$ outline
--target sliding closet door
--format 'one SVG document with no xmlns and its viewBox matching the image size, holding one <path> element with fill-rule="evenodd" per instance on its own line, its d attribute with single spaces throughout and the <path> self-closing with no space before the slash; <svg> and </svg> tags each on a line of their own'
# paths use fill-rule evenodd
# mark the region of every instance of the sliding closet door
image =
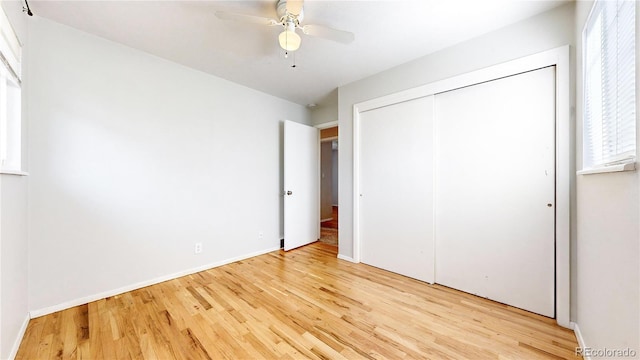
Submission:
<svg viewBox="0 0 640 360">
<path fill-rule="evenodd" d="M 359 182 L 359 230 L 361 242 L 361 262 L 421 280 L 434 283 L 433 240 L 433 97 L 426 97 L 360 113 Z"/>
<path fill-rule="evenodd" d="M 555 67 L 549 67 L 436 95 L 435 103 L 438 132 L 436 183 L 436 282 L 550 317 L 554 317 L 554 290 L 555 132 Z"/>
</svg>

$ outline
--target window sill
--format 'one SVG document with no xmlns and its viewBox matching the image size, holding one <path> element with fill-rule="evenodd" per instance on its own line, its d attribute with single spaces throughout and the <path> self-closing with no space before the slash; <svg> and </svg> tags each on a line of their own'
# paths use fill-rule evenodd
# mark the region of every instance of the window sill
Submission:
<svg viewBox="0 0 640 360">
<path fill-rule="evenodd" d="M 628 163 L 618 164 L 614 165 L 597 167 L 594 168 L 584 169 L 577 172 L 577 175 L 586 175 L 604 173 L 618 172 L 631 171 L 635 171 L 636 169 L 635 162 L 630 162 Z"/>
<path fill-rule="evenodd" d="M 27 176 L 30 174 L 27 172 L 19 170 L 1 169 L 0 170 L 0 175 L 8 175 L 23 176 Z"/>
</svg>

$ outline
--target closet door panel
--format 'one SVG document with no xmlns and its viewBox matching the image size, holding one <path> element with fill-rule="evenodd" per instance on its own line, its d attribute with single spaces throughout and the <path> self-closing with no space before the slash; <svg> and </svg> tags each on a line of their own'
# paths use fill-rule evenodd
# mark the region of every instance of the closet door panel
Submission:
<svg viewBox="0 0 640 360">
<path fill-rule="evenodd" d="M 426 97 L 360 113 L 359 209 L 359 228 L 361 243 L 361 262 L 417 279 L 434 283 L 433 200 L 433 97 Z"/>
<path fill-rule="evenodd" d="M 448 286 L 547 316 L 554 317 L 554 302 L 555 134 L 555 69 L 550 67 L 435 95 L 437 127 L 436 209 L 436 282 Z"/>
</svg>

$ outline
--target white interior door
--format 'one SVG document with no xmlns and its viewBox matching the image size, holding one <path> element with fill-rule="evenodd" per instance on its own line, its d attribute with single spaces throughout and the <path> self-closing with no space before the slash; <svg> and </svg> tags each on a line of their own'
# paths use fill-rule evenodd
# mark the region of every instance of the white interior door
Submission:
<svg viewBox="0 0 640 360">
<path fill-rule="evenodd" d="M 433 95 L 360 113 L 359 205 L 359 233 L 361 248 L 361 262 L 417 279 L 434 283 L 433 200 Z"/>
<path fill-rule="evenodd" d="M 290 121 L 284 121 L 284 243 L 284 249 L 289 250 L 318 240 L 319 235 L 319 133 L 317 128 Z"/>
<path fill-rule="evenodd" d="M 547 316 L 554 317 L 554 293 L 555 130 L 555 67 L 549 67 L 436 95 L 435 102 L 438 133 L 436 184 L 436 282 L 448 286 Z"/>
</svg>

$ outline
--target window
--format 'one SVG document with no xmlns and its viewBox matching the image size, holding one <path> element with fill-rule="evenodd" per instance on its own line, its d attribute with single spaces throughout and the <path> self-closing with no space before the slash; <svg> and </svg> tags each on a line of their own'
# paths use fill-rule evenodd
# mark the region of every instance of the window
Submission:
<svg viewBox="0 0 640 360">
<path fill-rule="evenodd" d="M 19 172 L 21 168 L 21 130 L 22 126 L 21 117 L 21 46 L 2 8 L 0 8 L 0 172 Z"/>
<path fill-rule="evenodd" d="M 636 1 L 622 0 L 596 0 L 583 32 L 584 55 L 583 60 L 584 82 L 584 167 L 588 169 L 635 162 L 636 146 L 636 85 L 635 12 Z"/>
</svg>

